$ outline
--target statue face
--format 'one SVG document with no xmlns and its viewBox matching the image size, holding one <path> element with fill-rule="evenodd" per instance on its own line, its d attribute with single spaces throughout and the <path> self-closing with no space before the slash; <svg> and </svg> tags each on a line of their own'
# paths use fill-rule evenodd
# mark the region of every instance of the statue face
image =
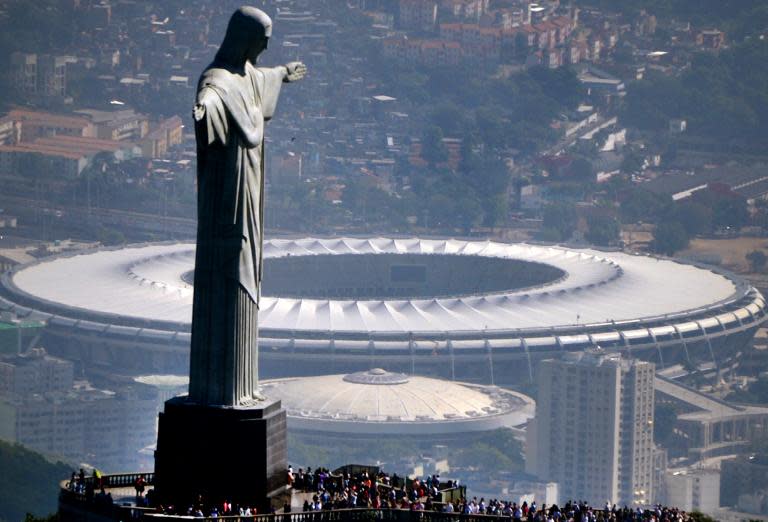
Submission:
<svg viewBox="0 0 768 522">
<path fill-rule="evenodd" d="M 251 63 L 255 65 L 257 61 L 259 54 L 268 48 L 269 37 L 264 37 L 260 36 L 254 40 L 248 52 L 248 59 Z"/>
<path fill-rule="evenodd" d="M 267 48 L 272 31 L 272 22 L 268 15 L 257 8 L 245 6 L 234 12 L 230 20 L 224 40 L 217 56 L 221 60 L 234 66 L 241 67 L 245 60 L 255 65 L 258 55 Z"/>
</svg>

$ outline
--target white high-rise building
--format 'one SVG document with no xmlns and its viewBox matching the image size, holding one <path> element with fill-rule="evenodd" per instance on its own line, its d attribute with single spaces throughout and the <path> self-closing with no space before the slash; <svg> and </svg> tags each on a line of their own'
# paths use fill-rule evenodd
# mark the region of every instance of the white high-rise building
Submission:
<svg viewBox="0 0 768 522">
<path fill-rule="evenodd" d="M 25 354 L 0 358 L 0 439 L 22 444 L 38 452 L 76 464 L 89 463 L 107 472 L 136 468 L 140 458 L 140 452 L 156 440 L 157 401 L 142 393 L 126 390 L 117 392 L 93 388 L 88 381 L 74 381 L 74 363 L 47 355 L 44 349 L 36 348 Z"/>
<path fill-rule="evenodd" d="M 542 361 L 538 369 L 538 396 L 535 420 L 529 423 L 526 439 L 527 470 L 542 479 L 559 483 L 560 502 L 570 500 L 584 500 L 596 505 L 612 504 L 634 506 L 648 505 L 652 503 L 654 368 L 652 363 L 622 359 L 619 354 L 609 354 L 597 350 L 566 354 L 563 359 Z"/>
</svg>

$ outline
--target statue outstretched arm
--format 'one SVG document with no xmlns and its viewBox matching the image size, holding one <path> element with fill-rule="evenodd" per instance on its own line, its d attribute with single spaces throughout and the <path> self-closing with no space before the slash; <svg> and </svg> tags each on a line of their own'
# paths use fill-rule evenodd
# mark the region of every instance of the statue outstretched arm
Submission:
<svg viewBox="0 0 768 522">
<path fill-rule="evenodd" d="M 290 62 L 283 67 L 285 70 L 285 75 L 283 81 L 287 83 L 295 82 L 303 79 L 307 72 L 307 68 L 305 64 L 297 61 L 298 62 Z"/>
<path fill-rule="evenodd" d="M 276 109 L 279 96 L 282 84 L 297 81 L 303 78 L 307 70 L 306 66 L 300 62 L 292 62 L 285 65 L 267 68 L 258 68 L 259 74 L 257 81 L 260 95 L 261 109 L 265 120 L 268 121 L 272 118 Z"/>
</svg>

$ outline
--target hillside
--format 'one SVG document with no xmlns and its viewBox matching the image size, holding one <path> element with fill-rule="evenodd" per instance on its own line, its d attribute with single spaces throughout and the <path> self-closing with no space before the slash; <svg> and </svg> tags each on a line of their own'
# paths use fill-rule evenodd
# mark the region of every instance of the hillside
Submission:
<svg viewBox="0 0 768 522">
<path fill-rule="evenodd" d="M 39 454 L 26 449 L 22 446 L 0 441 L 0 510 L 0 522 L 22 522 L 28 512 L 38 516 L 43 516 L 53 513 L 57 510 L 58 486 L 60 480 L 67 478 L 72 471 L 70 467 L 60 462 L 53 464 Z"/>
</svg>

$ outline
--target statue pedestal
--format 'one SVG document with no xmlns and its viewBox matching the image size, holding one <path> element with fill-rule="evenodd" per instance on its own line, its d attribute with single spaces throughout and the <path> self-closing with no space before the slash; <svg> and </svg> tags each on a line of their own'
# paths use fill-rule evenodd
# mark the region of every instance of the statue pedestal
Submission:
<svg viewBox="0 0 768 522">
<path fill-rule="evenodd" d="M 160 413 L 157 446 L 155 454 L 155 494 L 159 503 L 183 507 L 194 504 L 201 496 L 206 506 L 220 506 L 223 501 L 257 508 L 259 513 L 269 513 L 270 502 L 280 503 L 287 490 L 287 460 L 286 413 L 279 400 L 266 400 L 253 407 L 235 407 L 203 406 L 193 403 L 186 397 L 177 397 L 166 401 L 164 412 Z"/>
</svg>

